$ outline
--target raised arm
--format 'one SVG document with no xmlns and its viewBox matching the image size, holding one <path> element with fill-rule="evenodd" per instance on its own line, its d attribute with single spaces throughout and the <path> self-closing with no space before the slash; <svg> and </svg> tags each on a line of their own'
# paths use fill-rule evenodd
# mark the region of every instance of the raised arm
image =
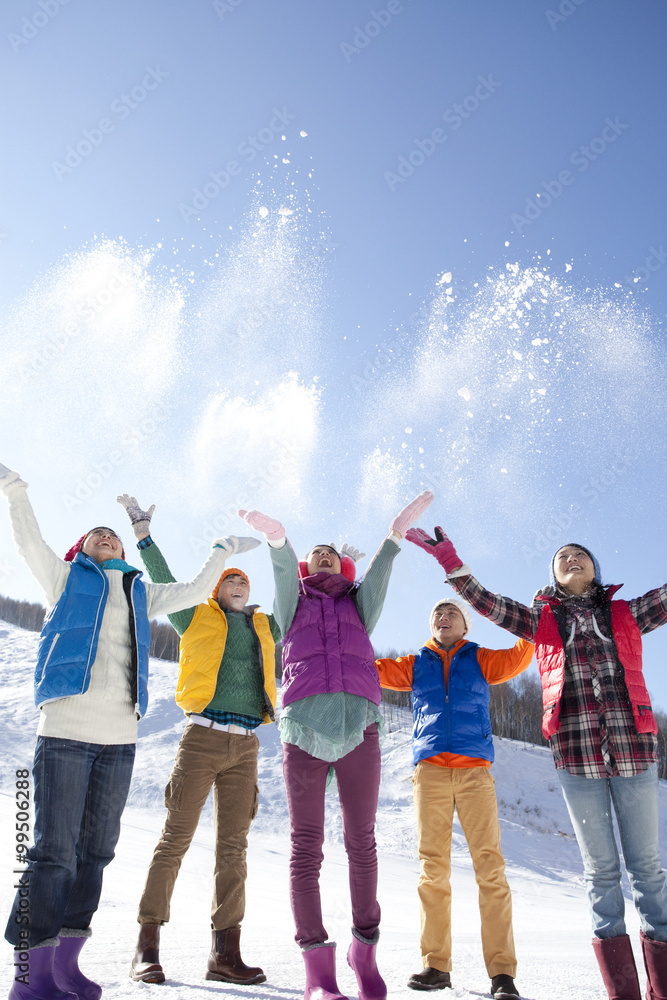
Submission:
<svg viewBox="0 0 667 1000">
<path fill-rule="evenodd" d="M 287 540 L 285 530 L 282 523 L 256 510 L 239 510 L 238 514 L 250 527 L 264 535 L 269 545 L 275 582 L 274 615 L 283 636 L 285 636 L 292 622 L 297 609 L 299 592 L 298 559 L 291 545 Z"/>
<path fill-rule="evenodd" d="M 541 607 L 530 608 L 514 600 L 489 592 L 472 576 L 469 567 L 463 565 L 451 541 L 440 527 L 436 527 L 433 538 L 421 529 L 410 529 L 405 537 L 437 560 L 447 574 L 447 581 L 467 603 L 471 605 L 478 613 L 504 628 L 521 639 L 533 641 L 541 612 Z"/>
<path fill-rule="evenodd" d="M 125 509 L 129 517 L 151 580 L 155 579 L 149 568 L 149 563 L 156 575 L 162 576 L 163 580 L 146 584 L 149 617 L 164 615 L 171 616 L 183 612 L 183 617 L 171 622 L 181 636 L 191 622 L 196 606 L 207 599 L 223 572 L 226 560 L 229 556 L 249 551 L 261 544 L 255 538 L 231 536 L 216 540 L 211 553 L 198 575 L 188 583 L 168 582 L 175 581 L 164 558 L 150 538 L 150 524 L 155 508 L 154 504 L 146 511 L 142 510 L 135 497 L 125 494 L 116 498 Z M 146 559 L 145 555 L 152 547 L 158 550 Z"/>
<path fill-rule="evenodd" d="M 188 583 L 146 583 L 149 619 L 160 615 L 169 615 L 197 605 L 205 601 L 222 574 L 227 558 L 255 547 L 259 544 L 256 539 L 231 536 L 214 541 L 211 553 L 196 577 Z"/>
<path fill-rule="evenodd" d="M 388 535 L 373 558 L 354 596 L 356 606 L 363 624 L 370 636 L 377 624 L 383 607 L 394 560 L 399 550 L 399 542 L 413 523 L 419 518 L 432 502 L 433 494 L 429 491 L 424 491 L 415 498 L 392 520 Z"/>
<path fill-rule="evenodd" d="M 56 555 L 43 539 L 31 505 L 27 495 L 27 484 L 16 474 L 0 463 L 0 488 L 8 499 L 10 520 L 14 540 L 19 553 L 44 592 L 48 605 L 53 606 L 64 591 L 70 570 L 70 565 Z"/>
<path fill-rule="evenodd" d="M 399 691 L 410 691 L 412 687 L 414 654 L 394 658 L 379 658 L 374 661 L 379 674 L 381 687 Z"/>
<path fill-rule="evenodd" d="M 509 649 L 496 649 L 478 648 L 478 661 L 484 677 L 489 684 L 493 685 L 505 682 L 517 676 L 528 668 L 532 660 L 534 652 L 534 644 L 526 639 L 519 639 L 515 645 Z"/>
<path fill-rule="evenodd" d="M 143 510 L 135 497 L 128 494 L 124 494 L 117 497 L 117 501 L 126 510 L 133 529 L 144 566 L 151 582 L 158 583 L 166 583 L 177 582 L 170 569 L 161 551 L 150 535 L 151 520 L 156 507 L 152 504 L 147 510 Z M 197 605 L 168 615 L 169 622 L 181 637 L 191 623 Z"/>
<path fill-rule="evenodd" d="M 667 584 L 652 590 L 641 597 L 628 601 L 629 609 L 636 621 L 641 633 L 645 634 L 659 627 L 667 622 Z"/>
</svg>

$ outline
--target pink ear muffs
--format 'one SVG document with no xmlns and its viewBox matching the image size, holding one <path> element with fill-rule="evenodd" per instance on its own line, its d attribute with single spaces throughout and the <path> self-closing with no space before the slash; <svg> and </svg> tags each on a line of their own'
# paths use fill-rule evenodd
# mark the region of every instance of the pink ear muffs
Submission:
<svg viewBox="0 0 667 1000">
<path fill-rule="evenodd" d="M 341 572 L 350 582 L 354 582 L 356 577 L 356 568 L 354 560 L 347 556 L 339 557 L 341 562 Z M 308 576 L 308 566 L 307 562 L 302 560 L 303 561 L 299 561 L 299 577 L 303 579 Z"/>
</svg>

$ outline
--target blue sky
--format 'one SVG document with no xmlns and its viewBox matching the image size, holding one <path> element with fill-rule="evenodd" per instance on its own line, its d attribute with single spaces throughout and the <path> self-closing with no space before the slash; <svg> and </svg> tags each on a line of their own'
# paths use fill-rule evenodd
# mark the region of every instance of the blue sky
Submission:
<svg viewBox="0 0 667 1000">
<path fill-rule="evenodd" d="M 661 0 L 497 3 L 400 0 L 370 4 L 349 0 L 83 3 L 79 0 L 9 0 L 2 9 L 3 206 L 0 217 L 3 319 L 0 382 L 2 461 L 24 473 L 45 536 L 58 552 L 92 523 L 124 524 L 112 498 L 125 490 L 159 506 L 153 531 L 180 577 L 192 576 L 212 535 L 243 530 L 232 514 L 237 502 L 281 516 L 299 552 L 317 541 L 350 539 L 371 555 L 397 509 L 427 485 L 437 496 L 424 525 L 442 523 L 483 583 L 527 602 L 545 580 L 551 549 L 574 538 L 597 551 L 607 582 L 624 582 L 629 597 L 665 582 L 664 467 L 667 216 L 664 193 L 667 13 Z M 410 650 L 424 639 L 428 610 L 444 590 L 437 566 L 406 544 L 398 560 L 375 645 Z M 0 591 L 37 600 L 40 591 L 17 559 L 5 519 L 0 525 Z M 646 638 L 647 673 L 658 704 L 667 709 L 666 635 Z M 273 591 L 265 549 L 246 557 L 255 598 L 269 605 Z M 490 645 L 509 643 L 507 635 L 479 622 L 474 637 Z"/>
</svg>

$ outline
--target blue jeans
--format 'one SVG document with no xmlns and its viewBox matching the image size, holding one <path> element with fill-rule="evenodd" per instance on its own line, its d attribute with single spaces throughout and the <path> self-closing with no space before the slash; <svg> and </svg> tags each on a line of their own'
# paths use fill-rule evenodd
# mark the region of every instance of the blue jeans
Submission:
<svg viewBox="0 0 667 1000">
<path fill-rule="evenodd" d="M 11 944 L 32 947 L 57 936 L 62 928 L 87 929 L 99 903 L 103 870 L 113 858 L 120 831 L 120 820 L 129 791 L 136 745 L 100 745 L 65 739 L 38 737 L 33 768 L 35 817 L 34 842 L 27 855 L 30 863 L 19 880 L 30 889 L 27 896 L 24 888 L 18 890 L 4 936 Z M 28 938 L 20 934 L 27 929 Z"/>
<path fill-rule="evenodd" d="M 658 786 L 657 763 L 636 776 L 593 779 L 573 775 L 562 769 L 557 770 L 566 803 L 582 855 L 594 936 L 603 939 L 626 934 L 620 864 L 612 821 L 612 804 L 617 821 L 625 864 L 643 932 L 650 938 L 667 942 L 667 889 L 660 859 L 658 841 Z"/>
</svg>

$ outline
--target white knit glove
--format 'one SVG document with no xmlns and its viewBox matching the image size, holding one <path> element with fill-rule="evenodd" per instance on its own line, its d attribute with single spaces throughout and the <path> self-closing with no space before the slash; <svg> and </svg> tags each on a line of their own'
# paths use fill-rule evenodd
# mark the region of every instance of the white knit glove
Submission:
<svg viewBox="0 0 667 1000">
<path fill-rule="evenodd" d="M 366 554 L 355 548 L 347 543 L 344 543 L 340 551 L 340 557 L 346 556 L 352 559 L 355 563 L 364 558 Z"/>
<path fill-rule="evenodd" d="M 28 484 L 23 481 L 18 473 L 9 469 L 8 467 L 0 463 L 0 489 L 5 490 L 9 485 L 16 484 L 27 488 Z"/>
<path fill-rule="evenodd" d="M 136 538 L 141 540 L 150 534 L 150 524 L 155 508 L 154 504 L 145 511 L 140 507 L 136 498 L 127 494 L 123 494 L 116 498 L 117 502 L 123 506 L 129 518 Z"/>
<path fill-rule="evenodd" d="M 261 545 L 260 540 L 246 536 L 228 536 L 215 543 L 226 549 L 229 555 L 233 555 L 242 554 L 256 548 Z"/>
</svg>

